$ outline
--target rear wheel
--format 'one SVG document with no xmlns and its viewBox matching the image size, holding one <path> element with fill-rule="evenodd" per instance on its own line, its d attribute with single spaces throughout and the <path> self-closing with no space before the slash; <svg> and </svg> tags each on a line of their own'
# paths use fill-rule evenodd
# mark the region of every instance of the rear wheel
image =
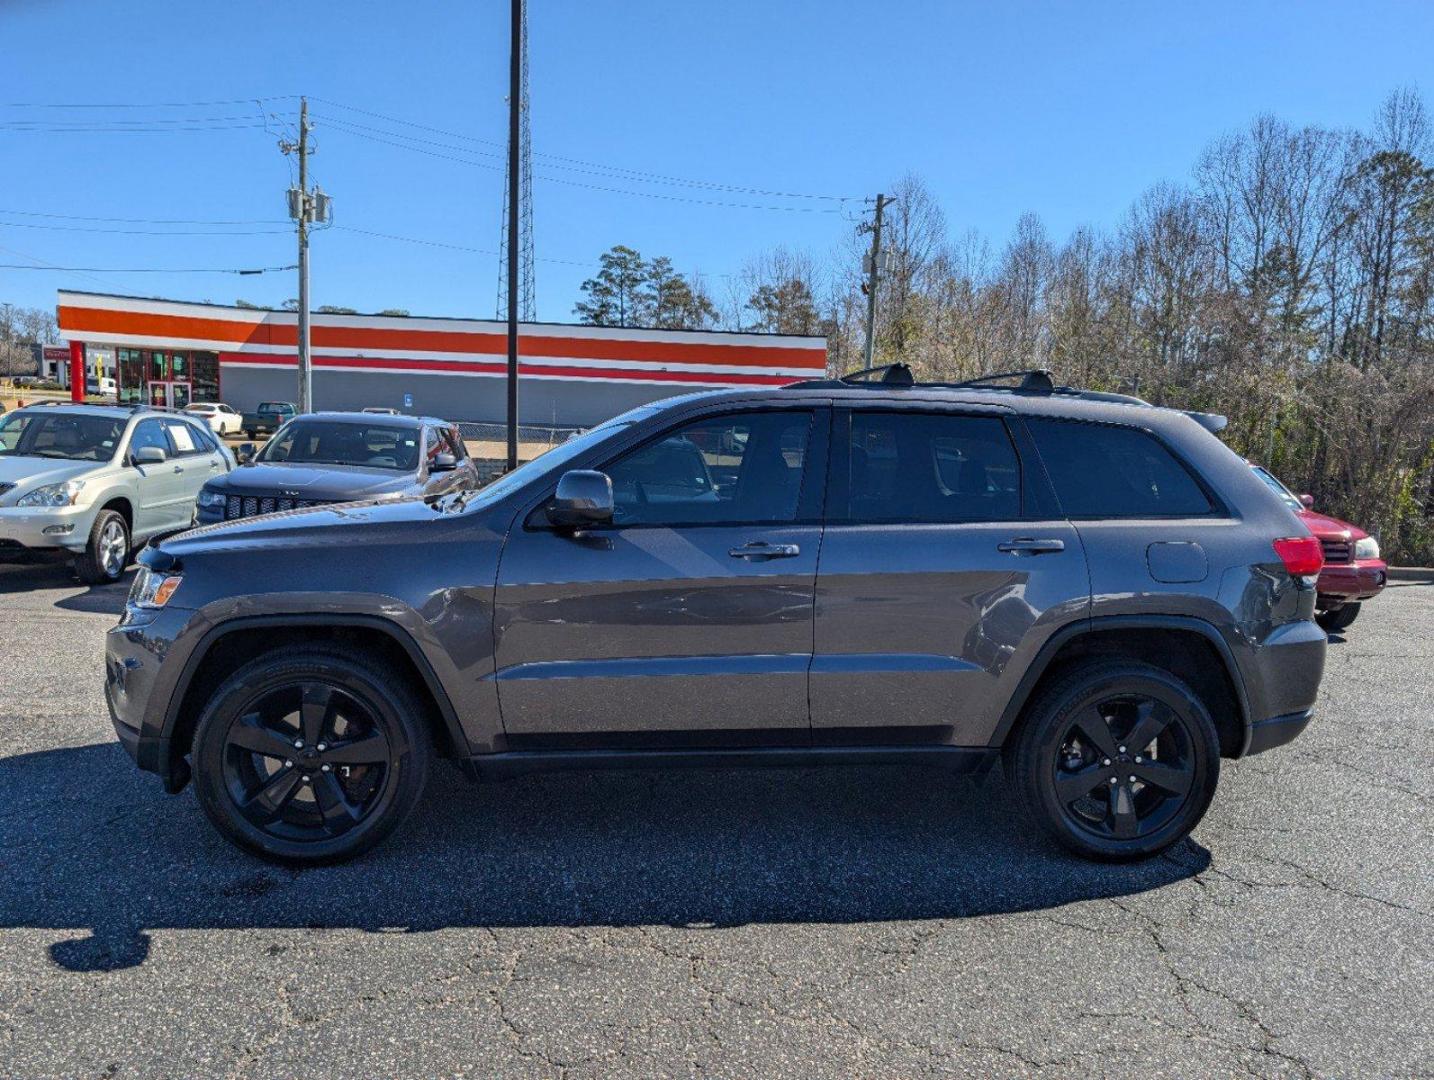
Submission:
<svg viewBox="0 0 1434 1080">
<path fill-rule="evenodd" d="M 106 584 L 116 581 L 122 576 L 130 557 L 130 534 L 123 516 L 112 510 L 102 510 L 95 518 L 85 550 L 75 557 L 74 566 L 76 574 L 83 583 L 90 585 Z"/>
<path fill-rule="evenodd" d="M 1362 606 L 1360 602 L 1350 602 L 1336 608 L 1321 612 L 1316 615 L 1316 620 L 1319 625 L 1328 632 L 1337 632 L 1346 628 L 1354 622 L 1358 615 Z"/>
<path fill-rule="evenodd" d="M 264 655 L 241 668 L 218 689 L 200 719 L 194 746 L 196 792 L 205 815 L 228 840 L 264 858 L 291 863 L 324 863 L 348 859 L 378 844 L 404 821 L 422 795 L 431 756 L 430 736 L 420 708 L 402 675 L 367 654 L 337 649 L 317 648 Z"/>
<path fill-rule="evenodd" d="M 1049 687 L 1029 710 L 1013 743 L 1007 744 L 1008 772 L 1030 815 L 1060 844 L 1086 857 L 1112 862 L 1153 856 L 1186 836 L 1203 816 L 1213 796 L 1220 771 L 1218 734 L 1205 706 L 1187 684 L 1162 669 L 1140 662 L 1106 661 L 1080 666 Z"/>
</svg>

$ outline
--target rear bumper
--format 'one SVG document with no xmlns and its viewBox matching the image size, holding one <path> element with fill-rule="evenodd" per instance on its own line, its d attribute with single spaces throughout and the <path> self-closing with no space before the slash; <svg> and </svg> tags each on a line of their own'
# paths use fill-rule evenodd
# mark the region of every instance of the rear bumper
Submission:
<svg viewBox="0 0 1434 1080">
<path fill-rule="evenodd" d="M 1269 633 L 1258 646 L 1241 657 L 1249 703 L 1249 722 L 1245 744 L 1237 756 L 1260 752 L 1290 741 L 1300 733 L 1308 723 L 1315 705 L 1328 647 L 1328 635 L 1311 617 L 1282 624 Z"/>
<path fill-rule="evenodd" d="M 1273 717 L 1257 723 L 1252 726 L 1246 755 L 1259 753 L 1291 742 L 1303 732 L 1312 720 L 1313 710 L 1304 711 Z"/>
<path fill-rule="evenodd" d="M 1383 590 L 1387 580 L 1387 564 L 1382 560 L 1361 560 L 1347 564 L 1326 564 L 1318 578 L 1317 589 L 1321 607 L 1328 606 L 1329 602 L 1337 604 L 1360 601 L 1371 598 Z"/>
</svg>

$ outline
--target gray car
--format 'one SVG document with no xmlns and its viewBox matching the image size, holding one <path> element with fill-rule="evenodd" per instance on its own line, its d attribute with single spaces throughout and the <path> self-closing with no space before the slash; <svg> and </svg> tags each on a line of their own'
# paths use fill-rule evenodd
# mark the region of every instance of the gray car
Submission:
<svg viewBox="0 0 1434 1080">
<path fill-rule="evenodd" d="M 704 392 L 640 408 L 571 439 L 478 492 L 299 511 L 199 529 L 147 550 L 124 617 L 108 636 L 106 692 L 121 743 L 173 792 L 194 778 L 201 808 L 228 839 L 266 858 L 300 862 L 345 859 L 386 837 L 415 806 L 434 756 L 451 757 L 480 778 L 535 768 L 691 763 L 921 762 L 978 774 L 1000 759 L 1034 820 L 1066 847 L 1096 859 L 1134 859 L 1162 851 L 1196 826 L 1214 794 L 1221 760 L 1267 750 L 1298 736 L 1312 717 L 1327 640 L 1312 618 L 1320 547 L 1295 517 L 1210 430 L 1221 421 L 1054 386 L 1038 372 L 1016 386 L 915 384 L 899 366 L 881 378 L 808 382 L 781 389 Z"/>
<path fill-rule="evenodd" d="M 0 418 L 0 550 L 73 553 L 77 575 L 91 585 L 119 579 L 133 552 L 149 538 L 187 528 L 194 521 L 196 496 L 207 480 L 227 474 L 236 462 L 202 421 L 178 413 L 142 408 L 61 404 L 20 408 Z"/>
<path fill-rule="evenodd" d="M 343 502 L 416 495 L 435 496 L 479 486 L 479 475 L 455 426 L 434 417 L 376 416 L 361 413 L 323 412 L 302 415 L 286 422 L 254 456 L 251 447 L 241 447 L 242 465 L 231 473 L 212 479 L 198 495 L 197 523 L 208 524 L 261 514 Z"/>
</svg>

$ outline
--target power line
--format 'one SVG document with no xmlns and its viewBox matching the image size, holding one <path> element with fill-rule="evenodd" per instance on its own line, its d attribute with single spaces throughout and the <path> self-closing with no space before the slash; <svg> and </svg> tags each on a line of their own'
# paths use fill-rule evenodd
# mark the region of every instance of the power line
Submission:
<svg viewBox="0 0 1434 1080">
<path fill-rule="evenodd" d="M 727 190 L 731 192 L 775 197 L 843 202 L 856 200 L 860 196 L 781 191 L 713 181 L 687 178 L 576 158 L 534 151 L 534 157 L 609 172 L 625 173 L 635 178 L 645 178 L 654 182 Z M 317 96 L 313 100 L 371 117 L 460 140 L 502 149 L 501 143 L 360 108 Z M 376 128 L 365 129 L 400 138 L 414 138 Z M 470 153 L 483 153 L 449 146 L 446 149 Z M 353 121 L 337 121 L 357 126 Z"/>
<path fill-rule="evenodd" d="M 118 102 L 100 103 L 68 103 L 16 102 L 0 104 L 0 108 L 80 109 L 122 109 L 206 107 L 292 99 L 298 98 L 297 94 L 254 96 L 238 99 L 185 102 L 122 103 Z"/>
<path fill-rule="evenodd" d="M 20 210 L 0 209 L 0 214 L 8 215 L 68 220 L 133 224 L 196 225 L 219 226 L 250 225 L 282 225 L 287 223 L 280 219 L 201 220 L 193 219 L 155 219 L 76 215 Z"/>
<path fill-rule="evenodd" d="M 499 252 L 489 249 L 482 249 L 440 241 L 375 231 L 344 225 L 333 225 L 332 229 L 367 236 L 488 256 L 497 256 Z M 562 265 L 577 266 L 588 268 L 593 266 L 593 260 L 569 260 L 553 258 L 539 257 L 536 261 Z"/>
<path fill-rule="evenodd" d="M 48 264 L 40 265 L 0 263 L 0 269 L 84 273 L 136 273 L 191 274 L 209 273 L 247 276 L 267 273 L 295 270 L 295 265 L 272 267 L 246 268 L 173 268 L 133 267 L 129 268 L 60 266 Z"/>
<path fill-rule="evenodd" d="M 535 180 L 602 192 L 690 204 L 727 208 L 799 213 L 836 214 L 841 212 L 840 207 L 788 206 L 772 204 L 756 204 L 619 188 L 534 173 Z M 503 171 L 501 166 L 404 144 L 346 127 L 342 121 L 337 121 L 339 131 L 408 151 L 491 171 Z M 329 123 L 337 123 L 330 117 Z"/>
<path fill-rule="evenodd" d="M 46 224 L 31 222 L 20 222 L 0 221 L 0 228 L 21 228 L 51 231 L 122 235 L 168 236 L 245 236 L 278 235 L 289 233 L 290 229 L 240 230 L 217 229 L 213 230 L 194 230 L 190 229 L 164 230 L 101 228 L 87 226 L 77 226 Z"/>
<path fill-rule="evenodd" d="M 169 121 L 153 120 L 135 124 L 82 122 L 74 124 L 19 121 L 0 121 L 0 132 L 19 134 L 171 134 L 197 132 L 245 130 L 263 128 L 266 124 L 251 117 L 217 118 L 236 122 L 212 122 L 198 119 Z"/>
</svg>

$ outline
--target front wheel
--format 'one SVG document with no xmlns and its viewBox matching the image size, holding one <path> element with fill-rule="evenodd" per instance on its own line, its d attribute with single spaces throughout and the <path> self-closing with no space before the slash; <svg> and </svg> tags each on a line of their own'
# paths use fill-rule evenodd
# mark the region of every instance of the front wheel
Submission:
<svg viewBox="0 0 1434 1080">
<path fill-rule="evenodd" d="M 1337 632 L 1345 629 L 1353 623 L 1359 614 L 1361 607 L 1361 602 L 1349 602 L 1337 608 L 1318 613 L 1316 617 L 1317 624 L 1328 632 Z"/>
<path fill-rule="evenodd" d="M 95 517 L 84 552 L 76 556 L 74 563 L 75 573 L 84 584 L 97 585 L 116 582 L 122 575 L 130 557 L 130 534 L 123 516 L 112 510 L 103 510 Z"/>
<path fill-rule="evenodd" d="M 430 736 L 418 704 L 402 675 L 368 654 L 350 650 L 315 648 L 265 654 L 241 668 L 220 686 L 201 716 L 194 743 L 196 793 L 205 815 L 227 839 L 250 852 L 275 861 L 308 865 L 345 860 L 373 847 L 399 827 L 417 803 L 425 783 L 431 756 Z"/>
<path fill-rule="evenodd" d="M 1014 741 L 1007 748 L 1009 776 L 1031 816 L 1060 844 L 1085 857 L 1108 861 L 1125 861 L 1153 856 L 1186 836 L 1202 818 L 1212 800 L 1219 774 L 1219 738 L 1207 709 L 1188 685 L 1160 667 L 1133 661 L 1106 661 L 1082 665 L 1050 685 L 1028 711 Z"/>
</svg>

